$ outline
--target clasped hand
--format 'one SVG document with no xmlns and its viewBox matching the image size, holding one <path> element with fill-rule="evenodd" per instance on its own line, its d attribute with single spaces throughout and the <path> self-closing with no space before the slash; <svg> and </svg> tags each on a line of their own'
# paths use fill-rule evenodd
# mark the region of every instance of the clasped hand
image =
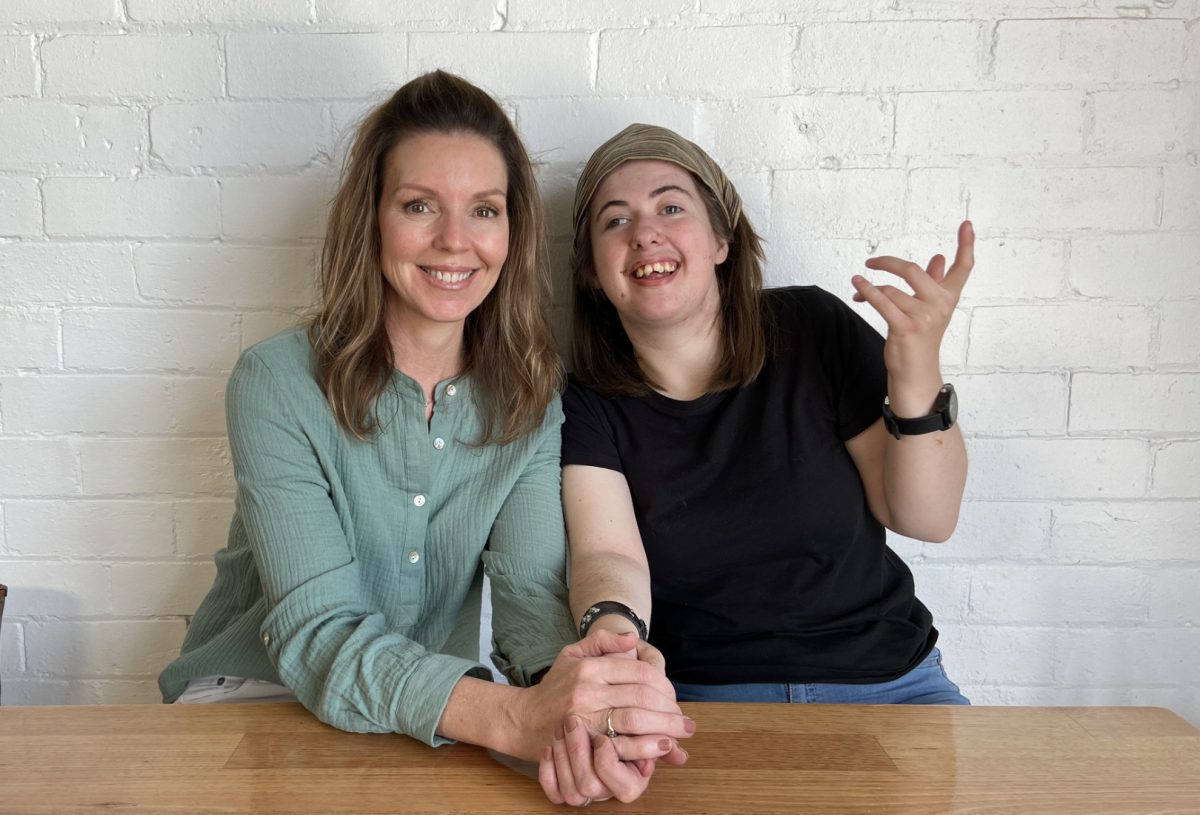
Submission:
<svg viewBox="0 0 1200 815">
<path fill-rule="evenodd" d="M 551 802 L 579 806 L 613 797 L 626 802 L 634 800 L 646 789 L 658 759 L 682 765 L 688 757 L 675 740 L 692 735 L 696 724 L 679 710 L 659 652 L 633 634 L 617 634 L 597 629 L 581 642 L 565 647 L 538 687 L 544 706 L 532 714 L 551 725 L 553 740 L 540 751 L 539 781 Z M 617 736 L 607 736 L 610 724 Z"/>
</svg>

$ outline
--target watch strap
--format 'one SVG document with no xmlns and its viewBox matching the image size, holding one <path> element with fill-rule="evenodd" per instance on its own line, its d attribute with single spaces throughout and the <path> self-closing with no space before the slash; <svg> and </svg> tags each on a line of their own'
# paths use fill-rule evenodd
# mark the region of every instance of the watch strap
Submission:
<svg viewBox="0 0 1200 815">
<path fill-rule="evenodd" d="M 886 396 L 883 403 L 882 411 L 886 429 L 894 437 L 898 439 L 903 435 L 921 435 L 933 432 L 947 430 L 953 426 L 956 420 L 954 405 L 954 387 L 947 382 L 940 390 L 932 412 L 924 416 L 913 418 L 902 418 L 895 415 Z"/>
<path fill-rule="evenodd" d="M 601 601 L 588 608 L 581 617 L 579 628 L 579 638 L 583 639 L 594 622 L 601 617 L 611 614 L 622 616 L 633 623 L 641 639 L 645 641 L 648 637 L 648 625 L 631 608 L 623 603 L 615 601 Z"/>
</svg>

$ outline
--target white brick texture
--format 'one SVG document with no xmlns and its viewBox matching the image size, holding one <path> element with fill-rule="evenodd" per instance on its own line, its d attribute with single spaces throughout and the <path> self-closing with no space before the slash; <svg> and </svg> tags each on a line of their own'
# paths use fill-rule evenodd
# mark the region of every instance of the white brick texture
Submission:
<svg viewBox="0 0 1200 815">
<path fill-rule="evenodd" d="M 37 73 L 33 52 L 34 38 L 27 36 L 0 36 L 0 94 L 6 97 L 32 96 L 36 90 Z"/>
<path fill-rule="evenodd" d="M 406 75 L 407 41 L 403 35 L 363 33 L 345 34 L 275 34 L 247 33 L 230 35 L 227 40 L 229 95 L 236 98 L 352 98 L 365 97 L 394 86 Z"/>
<path fill-rule="evenodd" d="M 6 166 L 32 171 L 77 172 L 88 174 L 98 171 L 119 172 L 135 165 L 139 159 L 145 118 L 136 110 L 115 106 L 66 104 L 54 101 L 22 101 L 0 102 L 0 142 L 6 146 Z"/>
<path fill-rule="evenodd" d="M 282 25 L 303 25 L 310 21 L 309 0 L 256 0 L 249 2 L 231 3 L 224 0 L 126 0 L 125 4 L 131 21 L 176 24 L 243 24 L 256 23 Z"/>
<path fill-rule="evenodd" d="M 12 590 L 0 640 L 0 666 L 7 704 L 156 702 L 155 675 L 176 652 L 227 536 L 235 495 L 222 400 L 229 371 L 244 348 L 300 321 L 311 302 L 330 200 L 357 120 L 408 78 L 435 67 L 458 72 L 497 96 L 527 142 L 545 202 L 555 294 L 549 313 L 559 337 L 569 336 L 568 256 L 573 188 L 583 163 L 598 145 L 634 120 L 668 126 L 708 149 L 738 187 L 749 219 L 765 239 L 769 285 L 821 285 L 847 301 L 866 257 L 890 253 L 926 264 L 934 251 L 953 255 L 956 224 L 971 217 L 978 233 L 977 263 L 940 349 L 944 377 L 958 387 L 971 471 L 957 532 L 943 545 L 889 536 L 934 612 L 949 673 L 978 702 L 1001 704 L 1164 704 L 1200 725 L 1200 548 L 1200 77 L 1200 1 L 1070 0 L 660 0 L 610 5 L 537 0 L 471 0 L 440 4 L 359 0 L 3 0 L 0 4 L 0 577 Z M 875 328 L 885 327 L 869 306 L 853 306 Z"/>
<path fill-rule="evenodd" d="M 46 96 L 64 98 L 97 98 L 188 99 L 209 98 L 221 95 L 222 83 L 219 44 L 216 38 L 207 36 L 73 35 L 51 40 L 43 44 L 41 55 L 46 77 L 45 88 Z"/>
<path fill-rule="evenodd" d="M 26 178 L 0 177 L 0 236 L 35 236 L 42 232 L 42 220 L 40 214 L 40 195 L 35 179 Z"/>
<path fill-rule="evenodd" d="M 601 32 L 597 88 L 603 93 L 683 95 L 737 97 L 741 95 L 778 94 L 793 91 L 789 58 L 793 51 L 795 35 L 791 29 L 780 27 L 732 27 L 678 30 L 641 28 Z"/>
<path fill-rule="evenodd" d="M 214 237 L 218 234 L 219 212 L 217 182 L 209 178 L 147 178 L 134 179 L 50 178 L 44 185 L 46 228 L 49 235 L 68 237 L 153 237 L 165 234 L 190 237 Z"/>
<path fill-rule="evenodd" d="M 482 86 L 496 94 L 516 96 L 567 96 L 587 93 L 590 89 L 591 67 L 586 55 L 590 52 L 589 35 L 581 33 L 560 33 L 532 34 L 503 32 L 499 34 L 443 33 L 413 34 L 410 38 L 409 68 L 414 73 L 441 68 L 468 76 L 477 77 Z"/>
<path fill-rule="evenodd" d="M 943 91 L 977 87 L 979 83 L 984 49 L 983 27 L 977 22 L 877 22 L 812 24 L 803 26 L 795 59 L 798 89 L 825 89 L 861 92 L 878 90 Z"/>
<path fill-rule="evenodd" d="M 198 167 L 233 168 L 257 167 L 290 169 L 303 167 L 317 160 L 323 150 L 329 150 L 332 141 L 321 105 L 294 103 L 223 103 L 215 102 L 164 106 L 153 109 L 150 116 L 150 131 L 154 154 L 168 166 L 181 168 Z"/>
<path fill-rule="evenodd" d="M 1185 31 L 1183 20 L 1006 20 L 997 25 L 994 64 L 995 79 L 1000 82 L 1033 86 L 1167 82 L 1181 78 Z"/>
</svg>

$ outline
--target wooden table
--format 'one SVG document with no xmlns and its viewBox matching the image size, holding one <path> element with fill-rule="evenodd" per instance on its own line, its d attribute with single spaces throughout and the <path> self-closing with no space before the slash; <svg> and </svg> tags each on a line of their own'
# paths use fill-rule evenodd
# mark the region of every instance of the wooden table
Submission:
<svg viewBox="0 0 1200 815">
<path fill-rule="evenodd" d="M 646 795 L 635 804 L 594 803 L 587 812 L 664 813 L 895 813 L 899 812 L 1200 813 L 1200 731 L 1169 711 L 1152 708 L 1084 708 L 892 707 L 687 704 L 700 729 L 687 745 L 692 758 L 684 768 L 660 767 Z M 462 745 L 433 750 L 402 736 L 347 734 L 325 726 L 297 705 L 0 707 L 0 813 L 41 813 L 512 813 L 565 812 L 546 801 L 536 783 L 494 762 L 483 749 Z"/>
</svg>

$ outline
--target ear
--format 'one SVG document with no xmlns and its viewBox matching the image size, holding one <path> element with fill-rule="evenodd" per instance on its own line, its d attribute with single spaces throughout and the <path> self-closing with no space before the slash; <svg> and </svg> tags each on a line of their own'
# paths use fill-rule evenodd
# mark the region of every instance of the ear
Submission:
<svg viewBox="0 0 1200 815">
<path fill-rule="evenodd" d="M 718 266 L 728 258 L 729 252 L 729 240 L 719 239 L 715 256 L 714 266 Z"/>
</svg>

